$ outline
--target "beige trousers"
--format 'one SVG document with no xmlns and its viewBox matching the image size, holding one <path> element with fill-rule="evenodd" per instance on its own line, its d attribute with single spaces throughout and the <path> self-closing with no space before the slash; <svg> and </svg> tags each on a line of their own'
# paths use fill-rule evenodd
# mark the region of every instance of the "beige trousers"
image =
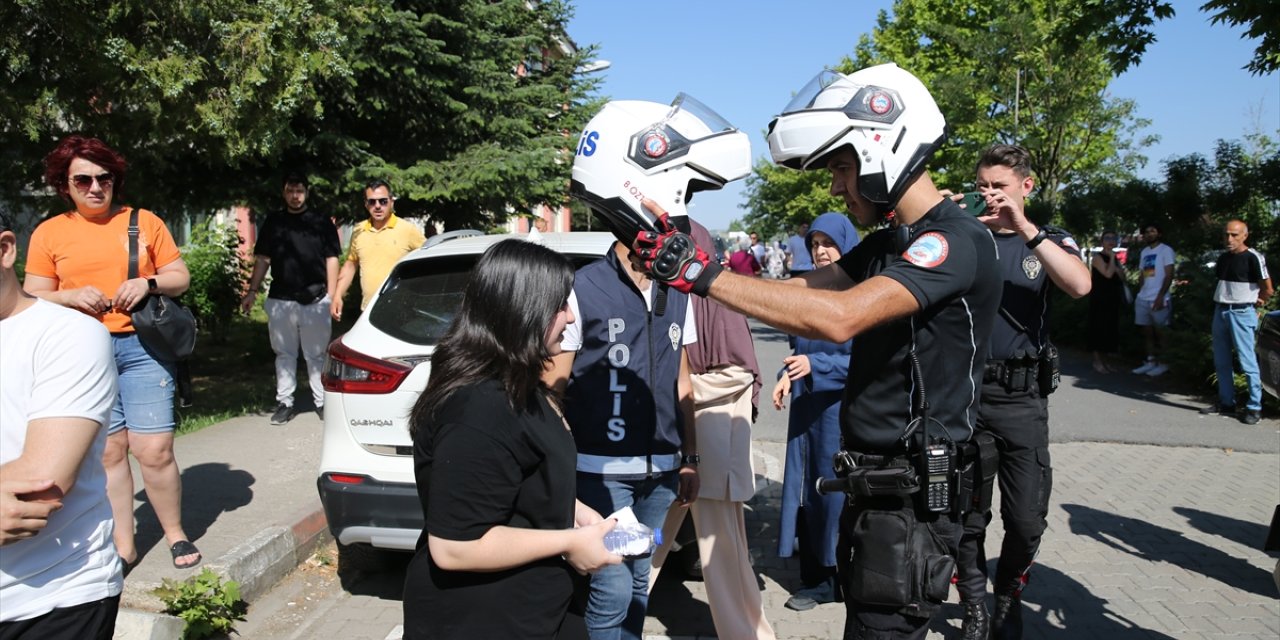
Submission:
<svg viewBox="0 0 1280 640">
<path fill-rule="evenodd" d="M 764 613 L 761 594 L 751 562 L 749 545 L 745 531 L 744 504 L 754 494 L 754 474 L 751 466 L 750 435 L 752 373 L 740 367 L 731 366 L 693 376 L 698 452 L 703 459 L 700 466 L 701 486 L 698 499 L 689 507 L 673 504 L 663 525 L 664 545 L 655 551 L 651 559 L 650 590 L 655 582 L 688 511 L 692 511 L 706 591 L 717 635 L 721 640 L 774 640 L 775 634 Z"/>
</svg>

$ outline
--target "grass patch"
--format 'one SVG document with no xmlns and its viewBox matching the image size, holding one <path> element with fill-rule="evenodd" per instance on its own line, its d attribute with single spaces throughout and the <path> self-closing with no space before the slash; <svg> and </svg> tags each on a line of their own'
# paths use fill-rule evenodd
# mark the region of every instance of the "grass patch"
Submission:
<svg viewBox="0 0 1280 640">
<path fill-rule="evenodd" d="M 227 329 L 225 338 L 219 342 L 203 332 L 189 364 L 192 379 L 194 406 L 175 409 L 178 435 L 190 433 L 231 418 L 264 411 L 273 406 L 275 394 L 274 353 L 270 346 L 266 317 L 259 306 L 250 317 L 237 316 Z M 305 387 L 304 374 L 300 379 Z"/>
</svg>

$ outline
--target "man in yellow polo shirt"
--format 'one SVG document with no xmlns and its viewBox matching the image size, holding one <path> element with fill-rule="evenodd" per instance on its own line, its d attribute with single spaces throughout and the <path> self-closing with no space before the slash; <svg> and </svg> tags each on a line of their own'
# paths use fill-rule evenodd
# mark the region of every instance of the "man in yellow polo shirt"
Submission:
<svg viewBox="0 0 1280 640">
<path fill-rule="evenodd" d="M 412 224 L 400 220 L 394 213 L 394 198 L 387 183 L 382 180 L 375 180 L 366 185 L 364 192 L 365 206 L 369 213 L 369 219 L 355 225 L 347 258 L 339 274 L 336 292 L 331 303 L 331 314 L 334 319 L 341 320 L 344 298 L 359 268 L 363 295 L 361 306 L 363 310 L 397 261 L 406 254 L 422 245 L 426 241 L 422 231 Z"/>
</svg>

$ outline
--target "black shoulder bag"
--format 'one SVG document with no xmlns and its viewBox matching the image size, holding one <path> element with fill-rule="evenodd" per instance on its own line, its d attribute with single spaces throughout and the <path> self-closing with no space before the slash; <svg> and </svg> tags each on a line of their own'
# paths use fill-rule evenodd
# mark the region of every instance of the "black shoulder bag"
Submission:
<svg viewBox="0 0 1280 640">
<path fill-rule="evenodd" d="M 192 312 L 167 295 L 150 293 L 138 306 L 131 310 L 132 323 L 140 341 L 159 359 L 177 364 L 178 392 L 182 407 L 192 405 L 190 377 L 186 361 L 195 348 L 197 328 L 196 318 Z M 138 238 L 140 233 L 138 223 L 139 209 L 134 207 L 131 212 L 128 230 L 129 242 L 128 279 L 138 278 Z"/>
</svg>

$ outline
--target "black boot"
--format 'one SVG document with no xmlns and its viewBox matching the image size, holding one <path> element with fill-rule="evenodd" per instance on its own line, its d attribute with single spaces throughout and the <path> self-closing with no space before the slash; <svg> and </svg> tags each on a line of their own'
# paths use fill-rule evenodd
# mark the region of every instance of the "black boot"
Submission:
<svg viewBox="0 0 1280 640">
<path fill-rule="evenodd" d="M 965 611 L 962 627 L 962 640 L 987 640 L 989 633 L 989 613 L 984 599 L 974 601 L 962 601 Z"/>
<path fill-rule="evenodd" d="M 996 595 L 994 614 L 991 619 L 991 640 L 1022 640 L 1022 620 L 1021 615 L 1022 607 L 1019 595 Z"/>
</svg>

